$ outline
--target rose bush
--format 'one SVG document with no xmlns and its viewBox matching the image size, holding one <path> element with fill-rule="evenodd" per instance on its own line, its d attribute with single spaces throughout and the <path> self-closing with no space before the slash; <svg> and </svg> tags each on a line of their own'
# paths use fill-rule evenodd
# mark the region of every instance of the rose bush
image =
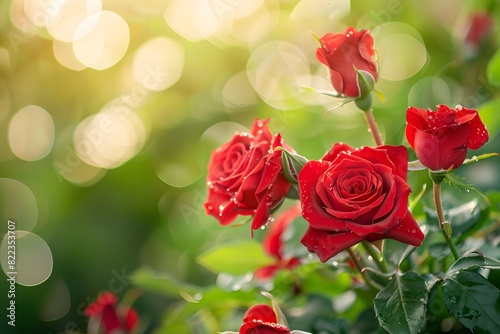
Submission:
<svg viewBox="0 0 500 334">
<path fill-rule="evenodd" d="M 367 147 L 356 149 L 344 144 L 337 143 L 320 161 L 308 161 L 299 174 L 299 186 L 303 217 L 309 222 L 309 227 L 301 242 L 312 252 L 316 253 L 323 263 L 340 252 L 364 240 L 373 241 L 385 238 L 390 238 L 416 246 L 421 245 L 424 235 L 408 209 L 408 197 L 411 191 L 406 181 L 407 173 L 407 149 L 403 146 L 380 146 L 375 148 Z"/>
<path fill-rule="evenodd" d="M 374 41 L 368 30 L 357 31 L 352 27 L 348 27 L 344 33 L 328 33 L 320 38 L 321 47 L 317 49 L 316 54 L 317 59 L 322 63 L 328 66 L 331 83 L 338 93 L 346 96 L 355 98 L 360 96 L 360 85 L 358 81 L 358 74 L 356 70 L 361 71 L 365 71 L 371 75 L 376 82 L 377 78 L 377 68 L 373 58 L 375 54 L 373 47 Z"/>
<path fill-rule="evenodd" d="M 473 109 L 469 109 L 459 106 L 454 109 L 444 105 L 439 105 L 436 111 L 429 109 L 425 110 L 414 107 L 409 107 L 406 114 L 406 137 L 410 145 L 414 150 L 420 162 L 431 170 L 445 170 L 461 166 L 466 157 L 467 149 L 477 149 L 484 145 L 489 139 L 489 135 L 485 126 L 481 120 L 477 111 Z"/>
<path fill-rule="evenodd" d="M 262 120 L 256 119 L 250 133 L 236 133 L 231 140 L 213 151 L 208 167 L 207 183 L 208 187 L 208 197 L 204 206 L 208 214 L 213 216 L 223 225 L 228 225 L 239 215 L 254 215 L 251 228 L 255 230 L 266 224 L 268 218 L 272 210 L 282 202 L 290 187 L 289 183 L 283 174 L 281 151 L 274 148 L 286 146 L 280 134 L 273 136 L 267 125 L 270 120 Z"/>
<path fill-rule="evenodd" d="M 117 304 L 117 296 L 109 292 L 104 292 L 99 295 L 94 303 L 88 305 L 84 311 L 85 315 L 90 318 L 89 327 L 89 333 L 103 333 L 107 334 L 116 333 L 133 333 L 135 328 L 137 327 L 139 318 L 137 312 L 132 308 L 128 307 L 120 308 Z"/>
</svg>

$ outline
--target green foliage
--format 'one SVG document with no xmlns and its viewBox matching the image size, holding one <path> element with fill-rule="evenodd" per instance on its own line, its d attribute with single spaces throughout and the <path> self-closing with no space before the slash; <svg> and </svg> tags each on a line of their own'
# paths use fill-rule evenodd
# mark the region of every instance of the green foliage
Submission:
<svg viewBox="0 0 500 334">
<path fill-rule="evenodd" d="M 241 275 L 259 268 L 273 263 L 273 259 L 266 255 L 260 243 L 253 240 L 235 242 L 230 244 L 218 245 L 210 249 L 198 256 L 197 261 L 202 265 L 215 273 L 226 273 L 234 275 Z"/>
<path fill-rule="evenodd" d="M 500 317 L 498 317 L 500 310 L 500 290 L 485 279 L 481 274 L 465 270 L 458 270 L 451 275 L 447 275 L 443 283 L 443 298 L 445 303 L 454 316 L 466 327 L 476 333 L 498 333 L 500 330 Z"/>
<path fill-rule="evenodd" d="M 493 55 L 493 56 L 490 60 L 487 65 L 487 77 L 489 82 L 493 85 L 499 87 L 500 85 L 500 50 Z"/>
<path fill-rule="evenodd" d="M 425 324 L 426 309 L 428 294 L 425 279 L 414 272 L 409 271 L 401 275 L 400 273 L 395 274 L 387 287 L 383 290 L 379 292 L 374 300 L 375 311 L 381 327 L 390 333 L 418 333 Z"/>
</svg>

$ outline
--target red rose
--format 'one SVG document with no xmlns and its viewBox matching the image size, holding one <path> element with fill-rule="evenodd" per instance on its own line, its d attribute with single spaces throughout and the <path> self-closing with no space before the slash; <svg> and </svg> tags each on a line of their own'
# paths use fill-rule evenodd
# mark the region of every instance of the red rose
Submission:
<svg viewBox="0 0 500 334">
<path fill-rule="evenodd" d="M 407 173 L 407 149 L 403 146 L 380 146 L 375 148 L 367 147 L 355 149 L 345 144 L 336 144 L 320 161 L 308 161 L 299 174 L 299 186 L 303 217 L 309 222 L 309 227 L 301 242 L 312 252 L 316 253 L 322 262 L 363 240 L 374 241 L 385 238 L 389 238 L 417 246 L 421 244 L 424 236 L 415 220 L 408 210 L 408 197 L 411 191 L 406 181 Z"/>
<path fill-rule="evenodd" d="M 276 262 L 273 264 L 259 269 L 255 272 L 255 276 L 260 279 L 266 279 L 274 276 L 278 270 L 283 269 L 291 270 L 301 263 L 299 259 L 294 257 L 289 258 L 285 258 L 283 252 L 284 241 L 283 240 L 283 234 L 290 223 L 296 218 L 300 216 L 301 212 L 300 206 L 294 205 L 282 213 L 272 224 L 263 241 L 263 246 L 267 254 L 275 258 Z"/>
<path fill-rule="evenodd" d="M 328 33 L 320 38 L 321 47 L 317 49 L 316 56 L 319 61 L 328 66 L 332 85 L 338 93 L 355 98 L 360 96 L 360 90 L 358 80 L 358 75 L 355 69 L 365 71 L 371 74 L 376 82 L 377 78 L 377 72 L 376 65 L 373 59 L 375 53 L 373 47 L 374 41 L 368 30 L 357 31 L 352 27 L 348 27 L 343 34 Z"/>
<path fill-rule="evenodd" d="M 243 319 L 243 323 L 239 330 L 239 334 L 275 334 L 290 333 L 290 330 L 285 326 L 277 323 L 277 317 L 273 309 L 269 306 L 265 304 L 260 304 L 254 306 L 247 310 Z"/>
<path fill-rule="evenodd" d="M 431 170 L 435 170 L 455 168 L 461 166 L 466 157 L 467 149 L 477 149 L 486 143 L 489 139 L 489 135 L 476 110 L 464 108 L 458 105 L 455 110 L 450 108 L 445 105 L 439 105 L 436 112 L 429 109 L 427 110 L 411 107 L 407 110 L 406 119 L 407 123 L 406 132 L 406 137 L 410 145 L 415 151 L 420 162 Z"/>
<path fill-rule="evenodd" d="M 136 311 L 131 308 L 121 308 L 117 307 L 117 297 L 113 294 L 109 292 L 106 292 L 99 295 L 96 301 L 88 306 L 84 311 L 85 315 L 92 320 L 96 320 L 99 326 L 105 334 L 110 334 L 115 332 L 126 333 L 132 333 L 134 328 L 138 323 L 138 316 Z M 92 325 L 90 321 L 89 326 Z"/>
<path fill-rule="evenodd" d="M 253 215 L 252 230 L 256 230 L 265 224 L 272 210 L 283 201 L 290 187 L 289 183 L 283 174 L 282 167 L 281 151 L 273 150 L 279 146 L 285 146 L 284 142 L 279 134 L 273 137 L 267 125 L 270 120 L 260 120 L 256 119 L 250 133 L 236 133 L 230 141 L 213 151 L 208 167 L 207 183 L 208 187 L 208 198 L 204 206 L 207 213 L 217 218 L 222 226 L 230 223 L 239 215 Z"/>
</svg>

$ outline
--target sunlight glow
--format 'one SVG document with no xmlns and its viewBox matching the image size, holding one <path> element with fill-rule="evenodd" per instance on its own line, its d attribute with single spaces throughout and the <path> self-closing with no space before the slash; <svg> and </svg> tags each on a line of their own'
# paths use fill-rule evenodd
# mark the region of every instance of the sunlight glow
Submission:
<svg viewBox="0 0 500 334">
<path fill-rule="evenodd" d="M 34 161 L 42 159 L 50 153 L 53 145 L 55 134 L 55 129 L 51 115 L 41 107 L 34 105 L 30 105 L 18 111 L 11 120 L 9 128 L 9 142 L 12 152 L 19 158 L 28 161 Z"/>
<path fill-rule="evenodd" d="M 102 11 L 86 17 L 78 26 L 75 32 L 73 44 L 73 50 L 77 59 L 83 64 L 91 68 L 98 70 L 104 70 L 114 65 L 122 59 L 128 49 L 130 38 L 130 33 L 128 25 L 120 15 L 110 11 Z"/>
<path fill-rule="evenodd" d="M 133 76 L 135 80 L 145 88 L 154 91 L 161 91 L 168 88 L 176 83 L 180 78 L 182 73 L 184 62 L 184 50 L 180 44 L 173 40 L 166 37 L 156 37 L 143 44 L 135 53 L 133 63 Z"/>
</svg>

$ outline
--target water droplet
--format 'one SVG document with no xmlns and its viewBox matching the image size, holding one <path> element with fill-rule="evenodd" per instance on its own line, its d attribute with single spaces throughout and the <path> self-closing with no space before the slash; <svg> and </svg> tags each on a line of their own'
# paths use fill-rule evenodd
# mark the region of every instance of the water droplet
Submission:
<svg viewBox="0 0 500 334">
<path fill-rule="evenodd" d="M 480 315 L 480 311 L 479 311 L 475 309 L 470 309 L 470 315 L 474 316 L 475 317 L 479 316 Z"/>
<path fill-rule="evenodd" d="M 456 302 L 456 298 L 455 297 L 451 297 L 450 300 L 451 303 L 455 304 Z"/>
</svg>

